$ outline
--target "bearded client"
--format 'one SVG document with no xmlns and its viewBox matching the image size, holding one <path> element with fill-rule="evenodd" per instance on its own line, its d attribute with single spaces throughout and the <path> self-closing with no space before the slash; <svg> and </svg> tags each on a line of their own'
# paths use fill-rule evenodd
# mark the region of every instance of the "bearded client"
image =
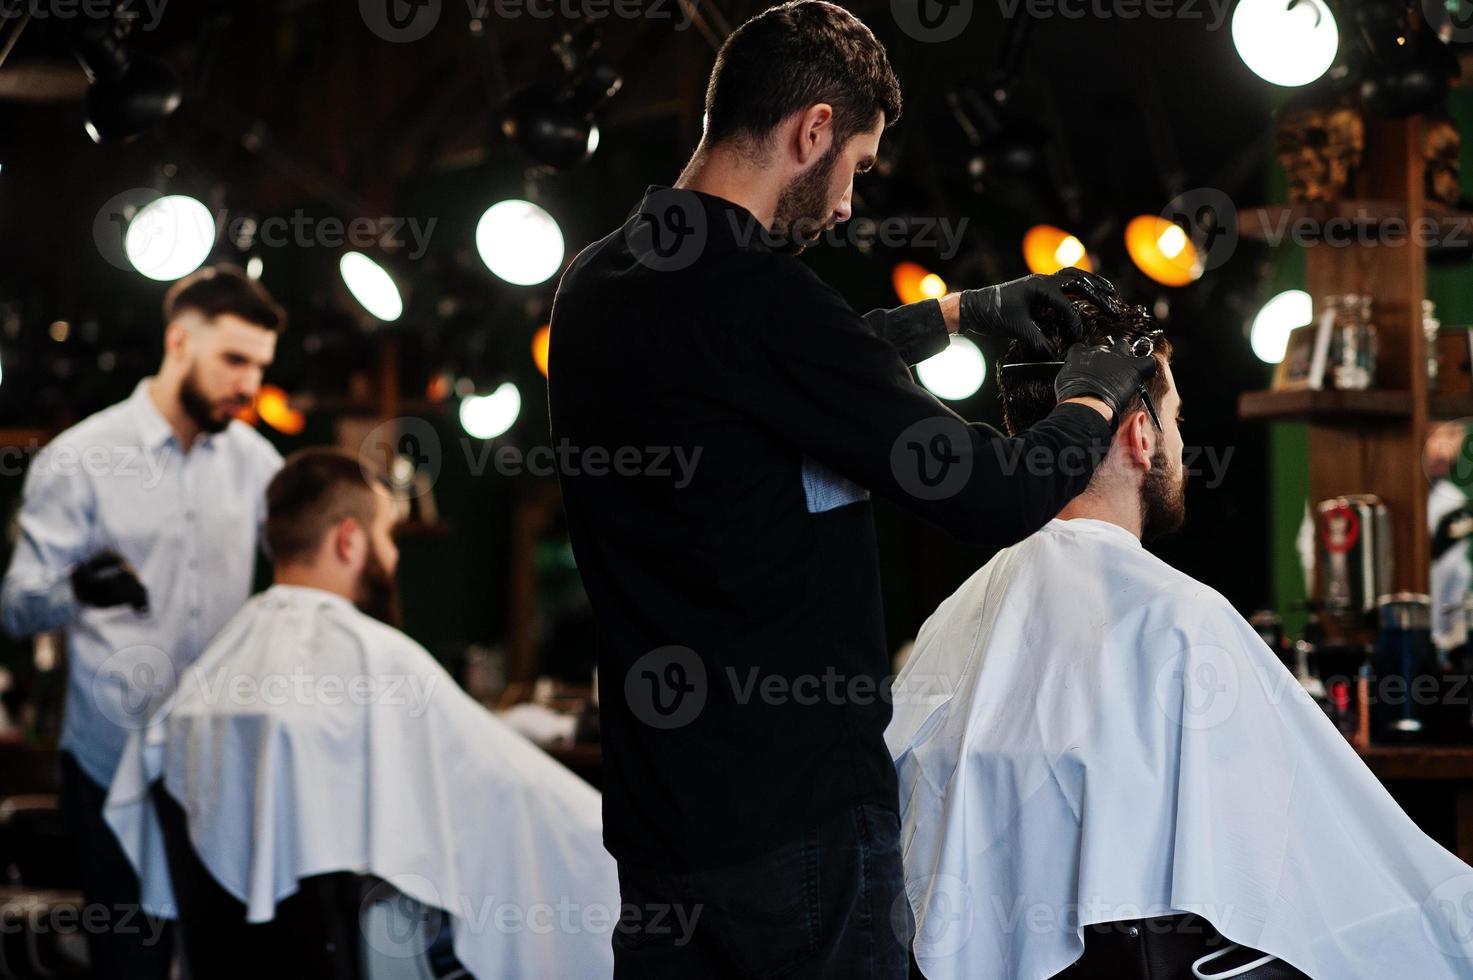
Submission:
<svg viewBox="0 0 1473 980">
<path fill-rule="evenodd" d="M 897 766 L 903 814 L 905 884 L 916 918 L 915 958 L 929 980 L 987 977 L 999 980 L 1140 980 L 1197 976 L 1265 980 L 1382 980 L 1392 977 L 1444 980 L 1473 976 L 1466 912 L 1473 871 L 1418 830 L 1249 624 L 1217 593 L 1145 551 L 1142 541 L 1178 528 L 1185 514 L 1181 397 L 1168 363 L 1170 352 L 1141 307 L 1114 316 L 1080 300 L 1088 343 L 1127 343 L 1158 358 L 1162 370 L 1124 410 L 1107 455 L 1083 491 L 1037 534 L 995 556 L 929 617 L 894 688 L 895 713 L 885 736 Z M 999 376 L 1009 428 L 1027 427 L 1052 409 L 1053 393 L 1042 364 L 1004 365 Z"/>
<path fill-rule="evenodd" d="M 252 599 L 181 678 L 177 690 L 128 743 L 107 803 L 106 816 L 142 877 L 144 905 L 162 914 L 171 912 L 182 866 L 166 815 L 177 807 L 186 815 L 189 845 L 208 874 L 237 904 L 236 922 L 265 923 L 312 877 L 348 871 L 380 879 L 425 907 L 448 912 L 456 959 L 475 977 L 595 977 L 611 973 L 610 934 L 619 915 L 613 862 L 602 849 L 599 794 L 469 697 L 424 648 L 392 626 L 396 507 L 352 456 L 317 448 L 291 457 L 268 489 L 267 539 L 277 563 L 275 585 Z M 276 976 L 284 966 L 311 974 L 287 956 L 289 944 L 276 938 L 222 951 L 190 923 L 190 905 L 183 905 L 185 953 L 196 976 Z"/>
</svg>

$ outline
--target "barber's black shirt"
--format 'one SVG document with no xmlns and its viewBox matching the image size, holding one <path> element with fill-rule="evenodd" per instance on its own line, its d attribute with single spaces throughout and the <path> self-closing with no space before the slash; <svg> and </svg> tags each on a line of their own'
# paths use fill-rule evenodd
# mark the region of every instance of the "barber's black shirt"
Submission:
<svg viewBox="0 0 1473 980">
<path fill-rule="evenodd" d="M 913 382 L 901 354 L 917 358 L 946 346 L 945 327 L 935 301 L 861 318 L 796 257 L 770 249 L 749 211 L 709 195 L 652 188 L 624 226 L 580 253 L 561 280 L 552 315 L 549 407 L 573 549 L 597 619 L 606 845 L 617 858 L 671 869 L 714 867 L 753 856 L 862 801 L 897 808 L 895 775 L 882 735 L 890 717 L 888 663 L 869 493 L 887 496 L 962 538 L 996 549 L 1016 542 L 1044 524 L 1087 485 L 1097 447 L 1108 441 L 1110 426 L 1090 408 L 1066 404 L 1016 440 L 965 422 Z"/>
</svg>

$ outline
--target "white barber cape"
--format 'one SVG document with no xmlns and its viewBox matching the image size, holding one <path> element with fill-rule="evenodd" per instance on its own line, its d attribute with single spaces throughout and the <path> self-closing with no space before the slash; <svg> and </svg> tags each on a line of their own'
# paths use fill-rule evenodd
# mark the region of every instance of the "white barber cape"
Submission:
<svg viewBox="0 0 1473 980">
<path fill-rule="evenodd" d="M 303 877 L 343 870 L 377 875 L 417 901 L 451 913 L 457 958 L 478 980 L 608 977 L 612 972 L 610 937 L 620 909 L 615 863 L 603 848 L 599 794 L 471 699 L 421 646 L 335 595 L 314 589 L 278 585 L 251 600 L 189 669 L 146 729 L 132 733 L 104 812 L 141 878 L 145 906 L 170 918 L 175 908 L 160 831 L 147 792 L 157 778 L 187 813 L 191 838 L 204 864 L 225 889 L 246 904 L 249 922 L 266 922 Z"/>
<path fill-rule="evenodd" d="M 906 889 L 917 921 L 916 956 L 930 980 L 1042 980 L 1066 968 L 1083 952 L 1081 925 L 1181 913 L 1201 914 L 1231 941 L 1275 954 L 1317 980 L 1437 980 L 1473 976 L 1473 870 L 1417 830 L 1271 651 L 1220 594 L 1157 560 L 1126 530 L 1103 521 L 1057 519 L 977 572 L 928 619 L 895 686 L 895 711 L 886 738 L 898 768 Z"/>
</svg>

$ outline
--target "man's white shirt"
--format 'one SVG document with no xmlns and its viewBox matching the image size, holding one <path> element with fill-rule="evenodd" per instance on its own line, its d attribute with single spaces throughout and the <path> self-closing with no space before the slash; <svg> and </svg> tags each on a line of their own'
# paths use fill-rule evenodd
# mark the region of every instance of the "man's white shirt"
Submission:
<svg viewBox="0 0 1473 980">
<path fill-rule="evenodd" d="M 94 782 L 107 787 L 129 732 L 142 724 L 155 704 L 250 595 L 265 508 L 265 489 L 283 461 L 265 437 L 237 420 L 220 433 L 201 435 L 187 453 L 149 396 L 146 377 L 128 399 L 90 417 L 55 437 L 31 463 L 26 477 L 15 552 L 0 589 L 0 618 L 12 636 L 65 628 L 67 634 L 68 688 L 61 744 Z M 103 550 L 117 551 L 133 566 L 149 593 L 149 611 L 140 614 L 128 606 L 100 609 L 78 605 L 73 596 L 69 576 L 75 566 Z"/>
</svg>

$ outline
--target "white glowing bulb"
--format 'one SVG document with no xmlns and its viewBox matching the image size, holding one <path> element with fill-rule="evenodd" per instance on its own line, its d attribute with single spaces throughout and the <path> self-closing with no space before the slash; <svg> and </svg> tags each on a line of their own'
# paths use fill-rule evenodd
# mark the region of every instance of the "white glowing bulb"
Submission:
<svg viewBox="0 0 1473 980">
<path fill-rule="evenodd" d="M 216 225 L 209 209 L 197 199 L 182 195 L 171 195 L 156 199 L 139 210 L 127 227 L 124 243 L 125 251 L 130 262 L 139 273 L 153 280 L 166 282 L 179 279 L 197 270 L 208 257 L 216 239 Z"/>
<path fill-rule="evenodd" d="M 981 387 L 986 375 L 986 362 L 981 352 L 972 341 L 964 337 L 954 336 L 945 350 L 921 362 L 916 368 L 918 376 L 924 386 L 939 397 L 950 400 L 960 400 L 971 396 Z"/>
<path fill-rule="evenodd" d="M 403 313 L 403 302 L 397 286 L 391 276 L 379 265 L 366 255 L 358 252 L 347 252 L 340 260 L 340 273 L 347 288 L 357 301 L 373 316 L 384 321 L 396 321 Z"/>
<path fill-rule="evenodd" d="M 487 396 L 471 395 L 462 400 L 459 410 L 459 416 L 463 429 L 474 438 L 493 439 L 508 431 L 517 420 L 521 406 L 521 396 L 516 384 L 505 382 Z"/>
<path fill-rule="evenodd" d="M 1061 267 L 1071 267 L 1084 258 L 1086 251 L 1082 243 L 1076 236 L 1070 235 L 1062 240 L 1055 251 L 1055 258 Z"/>
<path fill-rule="evenodd" d="M 1290 290 L 1280 293 L 1269 300 L 1255 316 L 1251 327 L 1250 342 L 1255 355 L 1267 363 L 1280 363 L 1284 358 L 1290 333 L 1295 328 L 1309 324 L 1312 319 L 1312 301 L 1310 295 L 1302 290 Z"/>
<path fill-rule="evenodd" d="M 1338 29 L 1332 13 L 1322 0 L 1240 0 L 1232 16 L 1231 29 L 1234 44 L 1244 63 L 1256 74 L 1268 82 L 1287 87 L 1302 86 L 1314 81 L 1324 74 L 1333 63 L 1338 49 Z"/>
<path fill-rule="evenodd" d="M 556 273 L 561 266 L 564 254 L 564 239 L 556 220 L 545 210 L 533 203 L 521 200 L 504 200 L 487 209 L 478 222 L 475 234 L 476 246 L 483 261 L 492 272 L 503 280 L 518 285 L 534 285 L 544 282 Z"/>
<path fill-rule="evenodd" d="M 1179 226 L 1175 224 L 1169 224 L 1159 235 L 1157 243 L 1161 253 L 1169 259 L 1175 259 L 1181 254 L 1188 244 L 1188 240 L 1185 231 Z"/>
</svg>

